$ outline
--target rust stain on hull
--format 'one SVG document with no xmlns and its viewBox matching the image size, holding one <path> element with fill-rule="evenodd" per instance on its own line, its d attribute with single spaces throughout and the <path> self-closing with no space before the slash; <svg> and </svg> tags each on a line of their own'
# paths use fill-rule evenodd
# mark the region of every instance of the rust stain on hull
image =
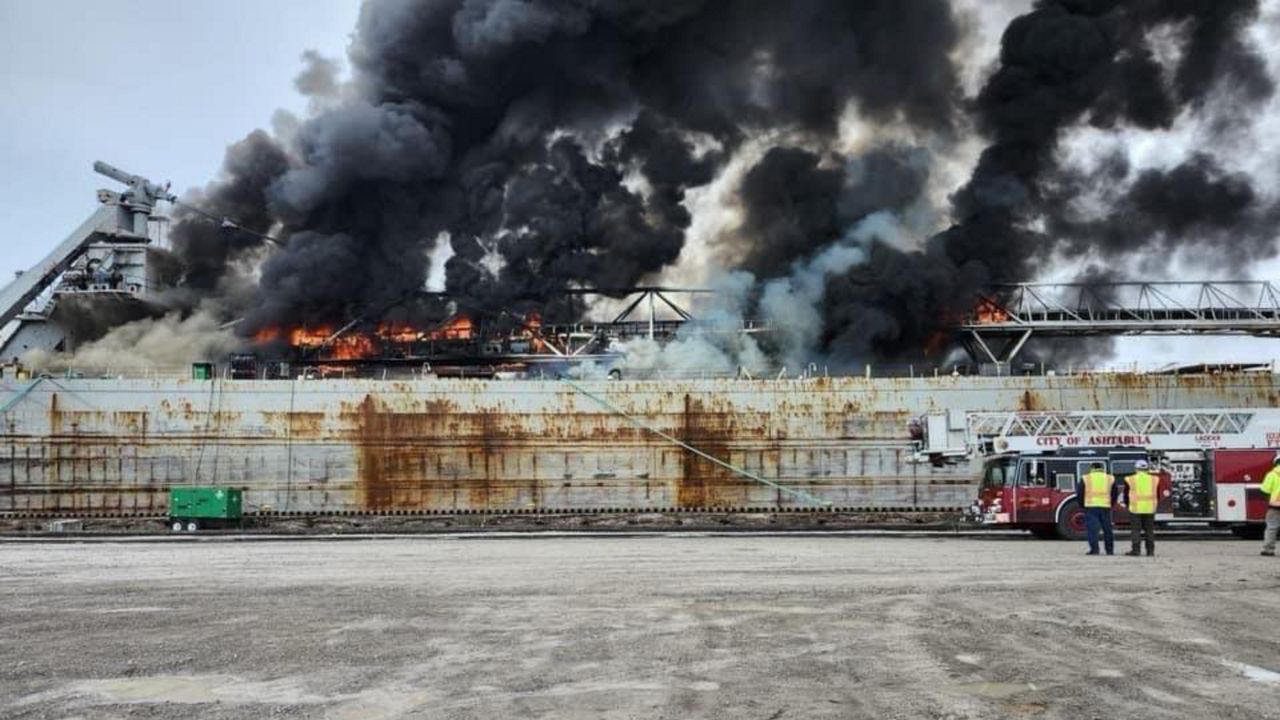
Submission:
<svg viewBox="0 0 1280 720">
<path fill-rule="evenodd" d="M 751 481 L 721 465 L 681 448 L 681 472 L 677 482 L 677 503 L 684 508 L 711 507 L 730 507 L 746 505 L 746 483 Z M 709 411 L 703 401 L 685 394 L 680 440 L 711 456 L 727 462 L 729 458 L 729 439 L 744 440 L 753 439 L 748 435 L 739 435 L 736 431 L 733 414 Z"/>
<path fill-rule="evenodd" d="M 361 507 L 370 510 L 510 508 L 515 494 L 504 484 L 495 483 L 495 473 L 500 470 L 501 450 L 494 446 L 508 443 L 512 438 L 500 428 L 489 412 L 460 414 L 449 400 L 440 400 L 419 404 L 417 411 L 398 411 L 381 398 L 368 394 L 361 403 L 341 414 L 356 450 L 356 479 Z"/>
<path fill-rule="evenodd" d="M 666 441 L 557 382 L 489 382 L 261 381 L 206 383 L 74 379 L 44 384 L 22 398 L 6 416 L 0 452 L 0 511 L 162 510 L 170 486 L 217 483 L 246 489 L 249 507 L 275 510 L 405 512 L 607 508 L 721 508 L 803 504 Z M 1232 407 L 1275 405 L 1280 379 L 1241 373 L 1187 377 L 1122 375 L 997 378 L 823 379 L 808 381 L 627 381 L 591 386 L 627 414 L 730 464 L 845 506 L 966 505 L 976 469 L 964 463 L 937 467 L 913 463 L 907 427 L 912 417 L 940 410 Z"/>
</svg>

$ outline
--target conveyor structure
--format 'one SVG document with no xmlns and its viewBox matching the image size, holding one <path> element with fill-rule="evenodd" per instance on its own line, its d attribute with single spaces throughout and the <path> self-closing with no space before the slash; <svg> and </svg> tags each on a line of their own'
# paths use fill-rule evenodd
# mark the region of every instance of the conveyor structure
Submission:
<svg viewBox="0 0 1280 720">
<path fill-rule="evenodd" d="M 972 357 L 979 362 L 1010 363 L 1032 337 L 1066 337 L 1116 335 L 1232 335 L 1269 337 L 1280 336 L 1280 293 L 1270 281 L 1190 281 L 1186 282 L 1024 283 L 994 286 L 981 300 L 957 328 Z"/>
</svg>

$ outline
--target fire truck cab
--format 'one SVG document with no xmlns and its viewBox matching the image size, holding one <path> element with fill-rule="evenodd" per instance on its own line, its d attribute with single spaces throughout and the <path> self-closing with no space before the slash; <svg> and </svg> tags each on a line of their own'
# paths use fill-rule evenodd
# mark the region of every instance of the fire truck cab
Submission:
<svg viewBox="0 0 1280 720">
<path fill-rule="evenodd" d="M 970 514 L 985 524 L 1028 530 L 1039 537 L 1081 538 L 1085 532 L 1084 515 L 1076 493 L 1076 482 L 1098 462 L 1119 481 L 1134 472 L 1136 461 L 1150 458 L 1145 449 L 1134 447 L 1100 448 L 1087 447 L 1033 454 L 1008 453 L 989 458 L 985 461 L 978 495 Z M 1157 467 L 1160 482 L 1158 518 L 1172 517 L 1173 501 L 1168 473 Z M 1117 524 L 1127 524 L 1127 513 L 1120 512 L 1116 518 Z"/>
<path fill-rule="evenodd" d="M 984 458 L 978 494 L 968 513 L 971 518 L 989 526 L 1025 529 L 1040 537 L 1082 538 L 1085 531 L 1081 504 L 1076 495 L 1076 482 L 1097 462 L 1120 482 L 1135 471 L 1136 461 L 1146 459 L 1160 479 L 1156 522 L 1187 521 L 1226 527 L 1242 537 L 1261 537 L 1267 503 L 1259 488 L 1265 474 L 1271 469 L 1280 441 L 1280 411 L 1272 409 L 1237 410 L 974 413 L 967 418 L 967 443 Z M 1114 515 L 1118 525 L 1128 525 L 1128 510 L 1118 506 Z"/>
</svg>

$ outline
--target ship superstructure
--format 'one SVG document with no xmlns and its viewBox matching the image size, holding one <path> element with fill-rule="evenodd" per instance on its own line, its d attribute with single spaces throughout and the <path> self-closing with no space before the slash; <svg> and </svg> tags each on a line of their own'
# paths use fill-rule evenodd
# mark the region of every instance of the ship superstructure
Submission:
<svg viewBox="0 0 1280 720">
<path fill-rule="evenodd" d="M 991 361 L 988 373 L 912 369 L 884 378 L 869 366 L 857 376 L 829 377 L 818 367 L 735 377 L 680 377 L 658 374 L 555 372 L 609 355 L 618 340 L 646 338 L 658 343 L 678 336 L 693 318 L 671 295 L 699 289 L 637 288 L 612 322 L 548 325 L 529 315 L 503 325 L 497 341 L 462 312 L 429 329 L 353 321 L 334 327 L 271 329 L 245 340 L 249 347 L 282 347 L 294 355 L 270 360 L 249 353 L 199 364 L 182 374 L 58 373 L 8 366 L 0 383 L 0 513 L 28 515 L 164 515 L 170 488 L 213 484 L 240 488 L 249 514 L 328 514 L 505 513 L 722 510 L 960 509 L 972 498 L 982 466 L 965 443 L 966 419 L 976 413 L 1275 407 L 1280 401 L 1280 377 L 1268 366 L 1118 373 L 1030 367 L 1012 375 L 1010 363 L 1031 333 L 1138 331 L 1145 316 L 1156 332 L 1172 332 L 1180 319 L 1194 330 L 1275 334 L 1280 329 L 1267 283 L 1255 308 L 1221 300 L 1160 314 L 1142 305 L 1113 312 L 1056 306 L 1047 314 L 998 294 L 980 301 L 955 330 Z M 13 323 L 5 354 L 15 356 L 22 347 L 64 348 L 66 333 L 31 304 L 74 297 L 145 306 L 158 284 L 146 228 L 157 221 L 156 203 L 173 199 L 164 187 L 99 163 L 98 170 L 130 186 L 126 193 L 100 192 L 101 208 L 37 267 L 0 293 L 4 321 Z M 762 332 L 768 328 L 747 323 L 710 332 Z M 447 377 L 454 368 L 484 368 L 470 377 Z M 992 337 L 1007 338 L 1005 350 L 992 352 Z"/>
<path fill-rule="evenodd" d="M 163 262 L 156 262 L 160 252 L 153 240 L 166 218 L 156 212 L 159 203 L 176 199 L 165 186 L 98 161 L 94 171 L 128 186 L 123 192 L 102 189 L 98 191 L 99 208 L 31 269 L 22 273 L 0 292 L 0 358 L 14 359 L 34 350 L 50 352 L 73 350 L 75 342 L 75 314 L 84 313 L 115 317 L 117 323 L 154 313 L 153 297 L 173 279 L 165 277 Z"/>
</svg>

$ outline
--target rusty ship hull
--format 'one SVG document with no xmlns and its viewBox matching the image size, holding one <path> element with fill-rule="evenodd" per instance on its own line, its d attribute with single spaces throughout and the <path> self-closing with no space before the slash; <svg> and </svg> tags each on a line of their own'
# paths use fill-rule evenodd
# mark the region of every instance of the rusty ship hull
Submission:
<svg viewBox="0 0 1280 720">
<path fill-rule="evenodd" d="M 949 509 L 968 504 L 977 481 L 978 462 L 970 459 L 938 464 L 920 460 L 908 429 L 911 419 L 926 414 L 1020 409 L 1059 410 L 1276 406 L 1280 384 L 1272 373 L 1173 375 L 1103 373 L 1062 376 L 626 381 L 570 383 L 548 380 L 329 380 L 45 379 L 3 382 L 3 443 L 0 447 L 0 514 L 163 516 L 171 486 L 220 485 L 243 488 L 247 510 L 262 514 L 429 513 L 803 509 L 818 499 L 836 509 Z M 689 451 L 691 447 L 770 483 L 760 482 Z"/>
</svg>

